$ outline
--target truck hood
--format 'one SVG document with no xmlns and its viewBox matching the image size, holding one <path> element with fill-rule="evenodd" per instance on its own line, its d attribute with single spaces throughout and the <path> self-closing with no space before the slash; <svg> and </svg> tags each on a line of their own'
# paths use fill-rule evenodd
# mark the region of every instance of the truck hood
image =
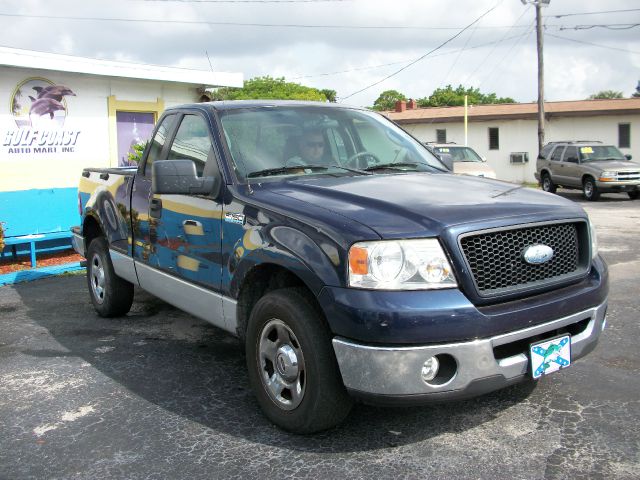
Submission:
<svg viewBox="0 0 640 480">
<path fill-rule="evenodd" d="M 580 206 L 559 196 L 505 182 L 474 177 L 445 174 L 414 173 L 410 174 L 336 177 L 298 177 L 281 182 L 263 183 L 265 190 L 287 199 L 282 206 L 295 200 L 308 204 L 308 209 L 319 208 L 325 209 L 369 227 L 383 238 L 408 238 L 439 234 L 445 228 L 462 224 L 475 224 L 479 228 L 564 218 L 587 217 Z"/>
<path fill-rule="evenodd" d="M 636 171 L 640 171 L 640 164 L 630 161 L 622 161 L 605 160 L 601 161 L 593 161 L 585 162 L 585 166 L 592 168 L 599 169 L 603 171 L 616 171 L 625 170 Z"/>
</svg>

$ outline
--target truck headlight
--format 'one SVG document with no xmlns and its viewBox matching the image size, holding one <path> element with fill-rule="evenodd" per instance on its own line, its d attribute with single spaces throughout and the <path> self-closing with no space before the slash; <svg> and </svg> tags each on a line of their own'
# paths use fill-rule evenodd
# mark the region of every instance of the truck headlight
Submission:
<svg viewBox="0 0 640 480">
<path fill-rule="evenodd" d="M 595 258 L 598 253 L 598 248 L 597 233 L 594 224 L 589 219 L 589 225 L 590 229 L 589 236 L 590 234 L 591 247 L 592 259 L 596 259 Z"/>
<path fill-rule="evenodd" d="M 616 181 L 617 179 L 617 172 L 613 171 L 605 171 L 601 173 L 599 177 L 599 181 L 605 181 L 603 182 L 610 181 Z"/>
<path fill-rule="evenodd" d="M 457 286 L 450 264 L 444 252 L 437 239 L 427 239 L 362 242 L 354 244 L 349 251 L 349 286 L 366 289 L 409 290 L 452 288 Z"/>
</svg>

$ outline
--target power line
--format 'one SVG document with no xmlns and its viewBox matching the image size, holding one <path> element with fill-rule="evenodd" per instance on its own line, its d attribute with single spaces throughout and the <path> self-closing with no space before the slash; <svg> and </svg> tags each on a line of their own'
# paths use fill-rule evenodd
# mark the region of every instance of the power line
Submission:
<svg viewBox="0 0 640 480">
<path fill-rule="evenodd" d="M 559 18 L 573 16 L 579 16 L 599 14 L 620 13 L 627 12 L 631 12 L 640 11 L 640 9 L 627 9 L 623 10 L 611 10 L 607 11 L 589 12 L 574 13 L 554 15 L 548 17 Z"/>
<path fill-rule="evenodd" d="M 403 64 L 410 63 L 413 59 L 408 59 L 404 60 L 382 64 L 359 67 L 343 70 L 323 73 L 304 75 L 290 78 L 290 80 L 297 80 L 301 79 L 335 75 L 379 68 Z M 481 48 L 499 43 L 513 39 L 520 38 L 522 34 L 517 35 L 486 43 L 475 45 L 467 48 L 467 50 L 471 50 Z M 432 55 L 428 58 L 434 58 L 458 53 L 463 51 L 463 49 L 451 50 L 434 55 Z"/>
<path fill-rule="evenodd" d="M 582 44 L 619 51 L 640 55 L 640 51 L 636 51 L 615 47 L 604 45 L 594 43 L 590 42 L 573 39 L 553 34 L 549 33 L 545 35 L 552 37 L 581 44 Z"/>
<path fill-rule="evenodd" d="M 478 64 L 471 74 L 468 75 L 463 83 L 463 85 L 467 84 L 468 80 L 473 77 L 482 66 L 486 64 L 486 62 L 496 49 L 499 42 L 494 45 L 494 46 L 489 52 L 482 62 Z M 515 27 L 522 17 L 527 13 L 531 6 L 529 4 L 522 12 L 520 16 L 516 20 L 512 26 Z M 506 37 L 512 29 L 510 29 L 505 32 L 501 41 L 504 41 Z M 528 32 L 525 32 L 525 35 L 528 35 Z"/>
<path fill-rule="evenodd" d="M 377 85 L 400 73 L 408 68 L 441 48 L 452 41 L 478 22 L 501 4 L 504 0 L 501 1 L 482 14 L 475 20 L 466 26 L 453 36 L 425 54 L 403 67 L 382 79 L 342 98 L 341 100 L 345 100 L 372 87 Z"/>
<path fill-rule="evenodd" d="M 254 4 L 269 3 L 277 4 L 278 3 L 332 3 L 351 2 L 355 0 L 138 0 L 136 1 L 151 2 L 162 2 L 167 3 L 171 2 L 180 3 L 189 3 L 230 4 L 236 3 L 243 4 L 250 3 Z"/>
<path fill-rule="evenodd" d="M 138 19 L 126 18 L 63 16 L 4 13 L 0 13 L 0 17 L 45 19 L 50 20 L 91 21 L 136 23 L 167 24 L 206 25 L 244 27 L 289 28 L 363 30 L 418 30 L 427 31 L 450 30 L 460 30 L 460 27 L 424 26 L 394 25 L 361 25 L 311 24 L 292 24 L 240 22 L 230 22 L 197 20 Z M 544 28 L 557 28 L 561 30 L 580 30 L 600 27 L 615 30 L 624 30 L 640 26 L 640 24 L 607 24 L 566 26 L 557 24 L 547 24 Z M 492 26 L 478 26 L 477 29 L 496 29 L 529 28 L 526 26 L 514 25 L 508 26 L 500 25 Z M 463 31 L 470 27 L 466 26 Z"/>
<path fill-rule="evenodd" d="M 604 28 L 612 30 L 626 30 L 640 26 L 640 22 L 635 24 L 605 24 L 583 25 L 578 25 L 566 27 L 561 25 L 559 29 L 560 31 L 567 30 L 586 30 L 594 28 Z"/>
<path fill-rule="evenodd" d="M 516 48 L 521 44 L 524 39 L 528 38 L 535 29 L 535 20 L 530 26 L 530 30 L 529 30 L 513 43 L 511 47 L 502 58 L 494 67 L 491 71 L 478 86 L 479 89 L 483 84 L 493 77 L 494 72 L 500 67 Z"/>
<path fill-rule="evenodd" d="M 25 18 L 83 21 L 106 21 L 136 23 L 173 24 L 202 25 L 231 26 L 260 27 L 293 28 L 336 29 L 376 29 L 399 30 L 459 30 L 461 27 L 446 27 L 436 26 L 430 27 L 412 26 L 400 25 L 402 26 L 384 25 L 345 25 L 297 24 L 254 23 L 232 22 L 227 22 L 200 20 L 176 20 L 154 19 L 140 19 L 97 17 L 62 16 L 46 15 L 20 14 L 6 13 L 0 13 L 0 17 Z M 513 28 L 510 26 L 488 26 L 484 27 L 477 27 L 483 29 L 492 29 Z"/>
</svg>

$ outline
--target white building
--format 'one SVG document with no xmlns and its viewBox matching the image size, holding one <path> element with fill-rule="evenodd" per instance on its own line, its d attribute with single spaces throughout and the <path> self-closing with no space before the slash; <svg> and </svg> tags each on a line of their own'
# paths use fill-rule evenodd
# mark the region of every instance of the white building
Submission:
<svg viewBox="0 0 640 480">
<path fill-rule="evenodd" d="M 515 182 L 535 182 L 534 176 L 538 151 L 537 122 L 537 103 L 532 103 L 469 106 L 468 113 L 467 144 L 484 157 L 500 179 Z M 597 140 L 617 146 L 625 154 L 629 154 L 640 161 L 640 98 L 625 99 L 545 102 L 545 141 L 566 140 Z M 463 145 L 465 141 L 464 116 L 464 107 L 417 108 L 414 101 L 397 103 L 396 111 L 383 113 L 422 141 L 454 142 Z M 524 163 L 513 163 L 525 159 Z"/>
<path fill-rule="evenodd" d="M 0 222 L 4 223 L 5 236 L 13 237 L 38 233 L 68 232 L 69 227 L 80 223 L 77 208 L 77 188 L 83 167 L 114 167 L 128 163 L 128 154 L 133 144 L 145 142 L 162 111 L 169 106 L 200 101 L 205 88 L 217 86 L 243 86 L 242 73 L 213 72 L 115 61 L 108 61 L 0 47 L 0 106 L 0 156 Z"/>
</svg>

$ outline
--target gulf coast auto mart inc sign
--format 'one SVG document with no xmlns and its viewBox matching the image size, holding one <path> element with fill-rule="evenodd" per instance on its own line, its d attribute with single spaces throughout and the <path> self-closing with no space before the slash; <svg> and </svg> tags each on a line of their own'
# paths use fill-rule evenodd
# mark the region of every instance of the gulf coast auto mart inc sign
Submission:
<svg viewBox="0 0 640 480">
<path fill-rule="evenodd" d="M 68 129 L 64 128 L 68 112 L 67 97 L 76 97 L 75 93 L 67 86 L 56 84 L 45 78 L 29 78 L 19 83 L 14 90 L 9 100 L 10 111 L 16 127 L 6 129 L 2 134 L 2 152 L 9 155 L 31 154 L 30 155 L 66 153 L 74 153 L 82 130 Z"/>
</svg>

